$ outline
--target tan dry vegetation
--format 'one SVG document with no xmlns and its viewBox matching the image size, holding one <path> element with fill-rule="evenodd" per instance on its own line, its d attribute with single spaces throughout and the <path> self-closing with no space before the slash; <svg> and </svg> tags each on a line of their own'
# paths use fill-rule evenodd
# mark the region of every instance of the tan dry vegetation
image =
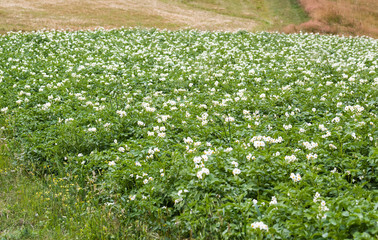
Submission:
<svg viewBox="0 0 378 240">
<path fill-rule="evenodd" d="M 303 31 L 327 33 L 351 35 L 365 35 L 378 38 L 378 0 L 298 0 L 304 9 L 309 15 L 312 18 L 308 21 L 299 25 L 290 25 L 283 29 L 286 32 L 292 32 Z"/>
<path fill-rule="evenodd" d="M 24 0 L 0 0 L 0 33 L 4 33 L 8 31 L 50 29 L 92 29 L 98 27 L 111 28 L 124 27 L 152 27 L 172 29 L 185 28 L 194 28 L 204 30 L 215 30 L 236 31 L 241 29 L 251 31 L 255 29 L 257 25 L 254 20 L 231 16 L 227 16 L 214 12 L 201 9 L 189 9 L 179 5 L 174 5 L 158 0 L 48 0 L 32 0 L 28 1 Z"/>
</svg>

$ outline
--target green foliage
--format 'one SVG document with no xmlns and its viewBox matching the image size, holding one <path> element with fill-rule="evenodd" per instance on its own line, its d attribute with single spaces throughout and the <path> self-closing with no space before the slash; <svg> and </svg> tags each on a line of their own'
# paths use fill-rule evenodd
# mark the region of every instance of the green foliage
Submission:
<svg viewBox="0 0 378 240">
<path fill-rule="evenodd" d="M 39 175 L 52 174 L 75 184 L 78 199 L 93 199 L 96 205 L 109 208 L 124 231 L 124 236 L 189 239 L 370 239 L 377 236 L 377 118 L 377 41 L 369 38 L 345 38 L 307 34 L 289 35 L 266 33 L 251 34 L 247 32 L 229 33 L 216 32 L 137 30 L 108 31 L 12 33 L 0 38 L 0 95 L 1 121 L 8 124 L 1 130 L 8 140 L 17 162 Z M 82 205 L 83 215 L 92 211 Z"/>
</svg>

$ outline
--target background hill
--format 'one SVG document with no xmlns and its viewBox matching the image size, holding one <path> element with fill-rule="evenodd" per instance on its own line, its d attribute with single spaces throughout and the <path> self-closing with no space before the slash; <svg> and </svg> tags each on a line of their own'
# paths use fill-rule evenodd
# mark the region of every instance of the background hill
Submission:
<svg viewBox="0 0 378 240">
<path fill-rule="evenodd" d="M 378 30 L 378 3 L 374 0 L 339 0 L 335 1 L 325 0 L 255 0 L 251 1 L 239 0 L 112 0 L 105 1 L 97 0 L 53 0 L 49 1 L 39 0 L 28 1 L 22 0 L 0 0 L 0 33 L 22 30 L 26 31 L 42 29 L 90 29 L 98 27 L 111 28 L 124 27 L 152 27 L 172 29 L 193 28 L 204 30 L 217 30 L 236 31 L 240 29 L 251 31 L 265 30 L 270 31 L 283 31 L 288 32 L 307 31 L 327 33 L 356 34 L 377 37 Z"/>
</svg>

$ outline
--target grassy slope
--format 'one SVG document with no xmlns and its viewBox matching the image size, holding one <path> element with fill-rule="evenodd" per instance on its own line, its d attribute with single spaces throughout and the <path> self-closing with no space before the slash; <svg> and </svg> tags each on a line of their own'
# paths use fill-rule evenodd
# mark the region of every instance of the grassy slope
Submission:
<svg viewBox="0 0 378 240">
<path fill-rule="evenodd" d="M 196 9 L 202 9 L 208 11 L 212 11 L 224 15 L 251 19 L 259 23 L 258 30 L 279 30 L 280 28 L 289 24 L 298 24 L 307 20 L 307 16 L 296 0 L 255 0 L 251 1 L 243 0 L 235 0 L 231 1 L 227 0 L 163 0 L 166 2 L 173 4 L 179 4 Z"/>
<path fill-rule="evenodd" d="M 242 0 L 160 0 L 146 0 L 142 1 L 130 0 L 123 1 L 117 0 L 110 0 L 106 2 L 94 0 L 73 1 L 73 0 L 64 1 L 53 0 L 48 2 L 39 0 L 32 1 L 18 0 L 12 1 L 0 0 L 0 34 L 8 31 L 23 30 L 28 31 L 46 28 L 51 29 L 69 28 L 76 29 L 102 27 L 111 28 L 125 26 L 154 27 L 172 29 L 191 27 L 209 30 L 235 30 L 240 29 L 251 30 L 277 30 L 289 24 L 297 24 L 307 20 L 306 15 L 295 0 L 256 0 L 252 1 Z M 202 25 L 195 25 L 196 21 L 200 21 Z M 257 23 L 252 26 L 245 23 Z"/>
</svg>

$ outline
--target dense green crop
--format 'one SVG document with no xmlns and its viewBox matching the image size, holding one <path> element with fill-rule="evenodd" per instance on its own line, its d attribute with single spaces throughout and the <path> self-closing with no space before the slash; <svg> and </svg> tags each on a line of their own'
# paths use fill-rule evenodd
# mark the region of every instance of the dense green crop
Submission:
<svg viewBox="0 0 378 240">
<path fill-rule="evenodd" d="M 377 163 L 378 41 L 370 38 L 350 38 L 307 34 L 289 35 L 270 33 L 222 33 L 218 32 L 134 30 L 111 30 L 113 31 L 12 33 L 0 37 L 0 121 L 8 126 L 1 129 L 16 153 L 17 161 L 40 173 L 70 174 L 85 188 L 89 185 L 95 186 L 96 195 L 102 203 L 117 212 L 124 224 L 143 224 L 161 237 L 207 239 L 369 239 L 377 237 Z"/>
</svg>

